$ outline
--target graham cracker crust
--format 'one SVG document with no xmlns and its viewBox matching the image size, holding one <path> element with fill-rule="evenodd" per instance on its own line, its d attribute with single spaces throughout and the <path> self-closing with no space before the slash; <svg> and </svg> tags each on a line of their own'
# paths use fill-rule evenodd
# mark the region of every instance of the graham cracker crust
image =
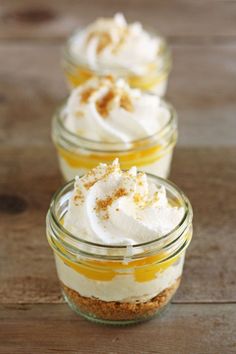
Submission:
<svg viewBox="0 0 236 354">
<path fill-rule="evenodd" d="M 99 319 L 106 320 L 114 321 L 131 320 L 139 319 L 152 316 L 166 305 L 174 294 L 179 286 L 182 277 L 179 277 L 172 286 L 166 289 L 150 300 L 146 302 L 142 303 L 137 303 L 117 302 L 113 301 L 109 302 L 103 301 L 98 299 L 81 296 L 78 292 L 71 289 L 62 283 L 61 283 L 63 290 L 65 294 L 74 305 L 80 310 L 86 314 Z"/>
</svg>

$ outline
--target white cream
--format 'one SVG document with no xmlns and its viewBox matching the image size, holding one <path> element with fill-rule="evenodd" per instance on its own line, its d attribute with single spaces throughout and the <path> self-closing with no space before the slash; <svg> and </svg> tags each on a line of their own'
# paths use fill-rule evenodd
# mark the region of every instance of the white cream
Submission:
<svg viewBox="0 0 236 354">
<path fill-rule="evenodd" d="M 107 73 L 112 69 L 129 71 L 131 73 L 142 76 L 150 71 L 150 64 L 163 61 L 160 54 L 160 49 L 163 41 L 160 37 L 151 35 L 143 29 L 141 24 L 137 22 L 129 25 L 122 14 L 117 14 L 112 18 L 101 18 L 96 21 L 83 30 L 76 33 L 70 40 L 70 52 L 74 59 L 88 65 L 91 69 L 96 70 L 99 68 L 107 69 Z"/>
<path fill-rule="evenodd" d="M 149 91 L 153 93 L 154 94 L 158 95 L 160 97 L 164 97 L 166 93 L 167 89 L 168 79 L 168 75 L 164 75 L 155 85 L 152 85 Z"/>
<path fill-rule="evenodd" d="M 184 260 L 184 253 L 176 263 L 161 272 L 156 274 L 156 276 L 153 280 L 145 282 L 139 282 L 135 281 L 134 275 L 130 273 L 115 276 L 111 281 L 103 281 L 93 280 L 86 277 L 65 264 L 59 256 L 55 254 L 56 265 L 58 276 L 62 283 L 68 287 L 76 291 L 82 296 L 96 298 L 105 301 L 112 301 L 127 302 L 131 303 L 136 302 L 144 302 L 151 299 L 166 289 L 172 286 L 182 273 Z"/>
<path fill-rule="evenodd" d="M 183 208 L 174 207 L 169 204 L 166 194 L 165 188 L 158 189 L 154 184 L 148 183 L 147 176 L 143 173 L 137 173 L 135 166 L 124 173 L 120 168 L 118 158 L 110 165 L 100 164 L 86 175 L 81 178 L 77 177 L 75 181 L 75 186 L 69 202 L 68 210 L 65 216 L 64 223 L 65 228 L 70 231 L 73 235 L 88 241 L 106 245 L 133 245 L 151 241 L 166 234 L 175 228 L 180 222 L 184 214 Z"/>
<path fill-rule="evenodd" d="M 130 88 L 128 84 L 122 79 L 115 79 L 112 77 L 109 76 L 100 78 L 94 78 L 73 90 L 63 110 L 63 121 L 66 128 L 73 133 L 96 142 L 125 143 L 129 147 L 136 140 L 149 137 L 160 131 L 170 118 L 170 111 L 167 105 L 156 95 L 145 93 L 139 90 Z"/>
</svg>

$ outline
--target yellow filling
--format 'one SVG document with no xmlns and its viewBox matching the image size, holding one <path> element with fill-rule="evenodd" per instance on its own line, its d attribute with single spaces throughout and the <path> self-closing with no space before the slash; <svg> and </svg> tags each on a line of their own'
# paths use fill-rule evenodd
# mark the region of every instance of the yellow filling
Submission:
<svg viewBox="0 0 236 354">
<path fill-rule="evenodd" d="M 92 154 L 87 155 L 81 154 L 76 154 L 63 149 L 57 146 L 58 150 L 59 156 L 65 160 L 70 167 L 75 168 L 83 168 L 90 169 L 96 167 L 100 162 L 107 163 L 111 163 L 115 158 L 119 157 L 120 163 L 122 169 L 128 169 L 135 165 L 136 166 L 142 166 L 151 164 L 155 162 L 160 159 L 163 155 L 161 152 L 162 148 L 160 145 L 156 145 L 156 146 L 140 151 L 124 153 L 124 154 L 119 153 L 109 154 Z M 164 152 L 167 153 L 167 151 Z"/>
<path fill-rule="evenodd" d="M 136 282 L 143 282 L 150 281 L 156 278 L 157 274 L 162 272 L 169 267 L 179 259 L 182 255 L 183 251 L 175 256 L 170 258 L 163 261 L 163 259 L 168 258 L 166 252 L 161 252 L 157 255 L 147 257 L 139 260 L 131 261 L 126 264 L 126 263 L 110 261 L 84 260 L 73 261 L 63 255 L 67 253 L 65 249 L 58 241 L 54 241 L 56 245 L 57 249 L 57 255 L 62 259 L 65 264 L 73 269 L 77 272 L 83 275 L 89 279 L 100 281 L 110 281 L 117 275 L 123 275 L 133 273 Z M 186 240 L 190 241 L 192 235 L 192 231 L 189 231 L 186 235 Z M 55 248 L 55 245 L 51 245 Z"/>
<path fill-rule="evenodd" d="M 165 80 L 167 79 L 167 74 L 159 76 L 155 75 L 149 75 L 145 77 L 135 76 L 131 76 L 128 78 L 128 82 L 131 87 L 137 88 L 143 90 L 151 90 L 151 89 L 159 84 L 160 84 Z"/>
<path fill-rule="evenodd" d="M 143 90 L 150 90 L 154 87 L 159 84 L 163 81 L 167 79 L 167 74 L 158 75 L 156 74 L 156 70 L 152 70 L 148 75 L 144 76 L 135 76 L 133 75 L 126 78 L 128 82 L 131 87 L 136 88 Z M 87 69 L 86 69 L 78 67 L 72 72 L 70 72 L 66 70 L 66 76 L 69 82 L 72 87 L 76 87 L 81 85 L 87 81 L 89 79 L 95 76 L 95 73 Z"/>
<path fill-rule="evenodd" d="M 149 281 L 155 279 L 157 273 L 159 273 L 163 271 L 177 261 L 180 255 L 172 258 L 162 263 L 157 264 L 153 264 L 153 262 L 157 262 L 163 257 L 163 253 L 162 255 L 148 257 L 143 260 L 130 262 L 126 264 L 120 262 L 116 262 L 102 261 L 104 262 L 96 261 L 85 261 L 78 263 L 73 262 L 69 260 L 61 255 L 59 255 L 62 259 L 65 264 L 86 277 L 93 280 L 102 281 L 110 281 L 117 275 L 121 275 L 130 274 L 132 271 L 136 282 L 144 282 Z"/>
<path fill-rule="evenodd" d="M 94 74 L 92 71 L 84 69 L 77 68 L 75 72 L 71 73 L 67 71 L 66 70 L 66 75 L 68 80 L 72 87 L 76 87 L 81 85 L 94 76 Z"/>
</svg>

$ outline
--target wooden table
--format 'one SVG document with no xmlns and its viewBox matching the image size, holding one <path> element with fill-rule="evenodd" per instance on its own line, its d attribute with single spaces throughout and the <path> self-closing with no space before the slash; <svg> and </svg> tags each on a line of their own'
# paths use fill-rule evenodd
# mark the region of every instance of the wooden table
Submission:
<svg viewBox="0 0 236 354">
<path fill-rule="evenodd" d="M 236 249 L 235 245 L 236 227 L 236 66 L 236 1 L 183 1 L 129 0 L 114 1 L 108 0 L 84 1 L 62 0 L 54 1 L 42 0 L 32 1 L 0 0 L 0 120 L 1 124 L 0 171 L 0 226 L 1 230 L 0 265 L 0 354 L 38 353 L 151 354 L 236 353 Z M 130 20 L 141 19 L 143 23 L 158 29 L 167 36 L 173 49 L 174 65 L 167 96 L 179 113 L 180 137 L 174 158 L 171 179 L 184 190 L 192 202 L 194 210 L 194 237 L 188 252 L 182 285 L 167 313 L 162 317 L 137 326 L 112 328 L 90 323 L 74 314 L 62 300 L 55 271 L 53 256 L 45 238 L 45 216 L 51 196 L 61 183 L 55 152 L 50 139 L 50 124 L 52 115 L 57 105 L 67 92 L 60 66 L 60 49 L 66 38 L 77 25 L 83 25 L 101 15 L 110 15 L 119 10 L 124 11 Z"/>
</svg>

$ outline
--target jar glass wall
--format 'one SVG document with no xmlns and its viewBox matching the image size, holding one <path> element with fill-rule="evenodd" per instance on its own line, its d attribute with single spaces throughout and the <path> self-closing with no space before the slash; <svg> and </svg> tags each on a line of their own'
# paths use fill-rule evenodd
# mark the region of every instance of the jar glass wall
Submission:
<svg viewBox="0 0 236 354">
<path fill-rule="evenodd" d="M 52 133 L 52 137 L 57 150 L 59 163 L 62 174 L 67 181 L 73 178 L 77 175 L 81 176 L 91 169 L 95 167 L 100 163 L 111 163 L 115 158 L 119 158 L 122 169 L 128 169 L 135 165 L 139 170 L 157 175 L 164 178 L 168 176 L 171 164 L 173 152 L 177 139 L 177 116 L 175 111 L 169 104 L 165 103 L 170 113 L 169 118 L 160 131 L 150 136 L 127 143 L 122 142 L 116 143 L 95 141 L 78 136 L 67 129 L 64 122 L 63 107 L 57 112 L 53 118 Z"/>
<path fill-rule="evenodd" d="M 159 36 L 161 44 L 156 61 L 152 62 L 147 65 L 147 69 L 145 75 L 136 75 L 125 69 L 112 67 L 107 64 L 103 66 L 100 65 L 96 70 L 91 68 L 86 62 L 73 56 L 71 48 L 72 43 L 78 32 L 69 38 L 69 39 L 63 51 L 63 59 L 62 63 L 66 78 L 71 88 L 73 88 L 85 83 L 89 79 L 95 76 L 101 76 L 110 74 L 117 78 L 123 78 L 128 82 L 131 87 L 154 93 L 162 97 L 165 95 L 167 87 L 168 79 L 171 68 L 171 56 L 169 48 L 165 40 Z"/>
<path fill-rule="evenodd" d="M 187 198 L 174 184 L 157 177 L 148 175 L 148 180 L 159 186 L 165 186 L 169 203 L 184 208 L 184 216 L 178 225 L 169 233 L 152 241 L 132 246 L 106 246 L 86 241 L 75 237 L 63 227 L 63 220 L 68 208 L 68 202 L 73 189 L 73 181 L 68 183 L 56 193 L 52 201 L 47 217 L 47 234 L 48 240 L 54 252 L 57 270 L 63 294 L 65 299 L 73 310 L 87 318 L 98 322 L 116 324 L 128 324 L 146 320 L 161 312 L 170 301 L 180 284 L 186 250 L 191 240 L 192 234 L 192 208 Z"/>
</svg>

